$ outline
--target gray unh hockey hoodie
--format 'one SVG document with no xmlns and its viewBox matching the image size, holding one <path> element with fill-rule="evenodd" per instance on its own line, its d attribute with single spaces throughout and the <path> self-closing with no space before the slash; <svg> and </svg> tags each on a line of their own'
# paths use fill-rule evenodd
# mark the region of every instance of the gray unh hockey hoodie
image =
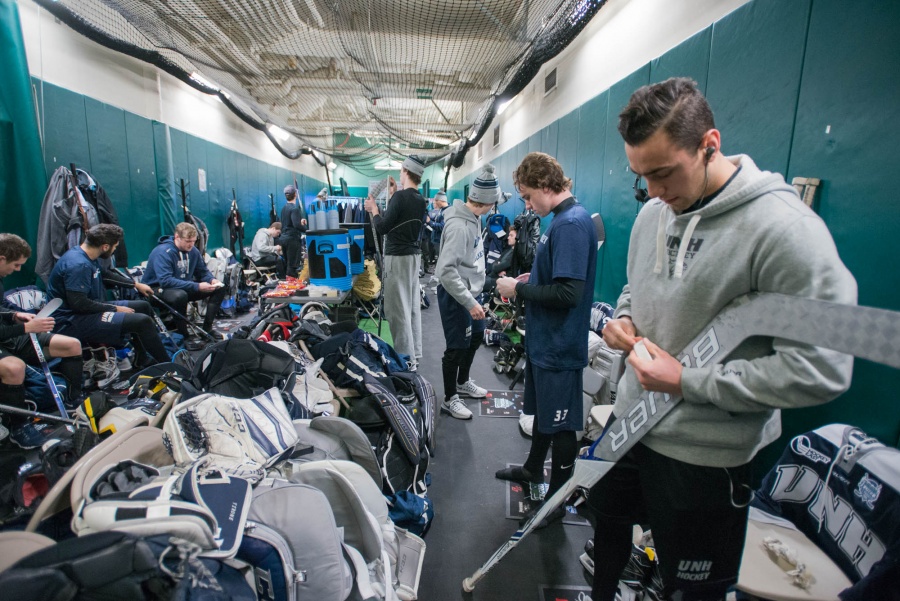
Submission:
<svg viewBox="0 0 900 601">
<path fill-rule="evenodd" d="M 481 293 L 485 279 L 485 266 L 480 221 L 463 202 L 458 202 L 444 211 L 444 225 L 436 272 L 443 287 L 453 298 L 468 310 L 472 309 L 477 303 L 475 297 Z"/>
<path fill-rule="evenodd" d="M 760 171 L 749 157 L 741 155 L 729 158 L 741 170 L 710 204 L 694 212 L 678 215 L 656 198 L 640 211 L 631 234 L 627 270 L 628 283 L 618 301 L 616 317 L 631 316 L 639 336 L 644 336 L 675 356 L 734 298 L 753 291 L 772 292 L 856 305 L 857 282 L 843 264 L 823 220 L 800 201 L 796 193 L 779 174 Z M 780 436 L 780 408 L 802 407 L 825 403 L 846 390 L 850 383 L 853 358 L 846 355 L 777 338 L 757 337 L 743 342 L 722 364 L 682 370 L 683 401 L 641 440 L 660 454 L 697 465 L 731 467 L 748 462 L 760 449 Z M 618 417 L 642 389 L 632 369 L 627 366 L 614 411 Z"/>
</svg>

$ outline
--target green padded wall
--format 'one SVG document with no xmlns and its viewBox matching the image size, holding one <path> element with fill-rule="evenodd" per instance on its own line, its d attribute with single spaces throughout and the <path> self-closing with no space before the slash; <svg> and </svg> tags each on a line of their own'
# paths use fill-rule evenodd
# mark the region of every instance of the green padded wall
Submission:
<svg viewBox="0 0 900 601">
<path fill-rule="evenodd" d="M 584 104 L 580 109 L 579 130 L 577 153 L 580 158 L 576 166 L 574 181 L 574 194 L 590 213 L 599 212 L 604 220 L 604 225 L 608 228 L 608 218 L 603 195 L 604 163 L 606 147 L 607 121 L 609 106 L 609 92 L 603 93 Z M 601 248 L 597 260 L 597 273 L 595 279 L 595 298 L 601 298 L 600 293 L 603 276 L 603 267 L 608 245 L 604 244 Z"/>
<path fill-rule="evenodd" d="M 655 83 L 663 81 L 671 77 L 689 77 L 695 80 L 702 91 L 706 92 L 710 58 L 710 46 L 712 35 L 712 28 L 708 27 L 684 41 L 660 57 L 653 59 L 650 63 L 650 83 Z"/>
<path fill-rule="evenodd" d="M 238 204 L 245 221 L 245 244 L 249 245 L 257 228 L 268 225 L 269 193 L 275 194 L 277 211 L 284 205 L 283 186 L 294 180 L 291 172 L 109 105 L 32 78 L 37 90 L 45 124 L 44 167 L 48 175 L 59 166 L 72 162 L 91 173 L 110 195 L 125 231 L 130 263 L 135 264 L 145 259 L 161 235 L 172 233 L 175 224 L 183 219 L 179 184 L 182 177 L 186 182 L 190 208 L 210 229 L 210 249 L 229 245 L 226 217 L 230 209 L 232 188 L 236 190 Z M 310 200 L 324 184 L 313 178 L 298 177 L 301 194 Z M 199 168 L 206 171 L 206 192 L 199 189 Z M 36 223 L 40 208 L 39 201 L 29 211 Z"/>
<path fill-rule="evenodd" d="M 895 67 L 900 56 L 900 4 L 886 0 L 853 2 L 852 9 L 837 0 L 815 0 L 812 6 L 788 176 L 821 177 L 824 181 L 816 207 L 832 232 L 841 257 L 858 281 L 860 303 L 900 311 L 900 271 L 892 265 L 900 224 L 900 211 L 895 200 L 898 169 L 894 145 L 900 134 L 900 84 Z M 826 406 L 788 413 L 785 417 L 785 432 L 800 431 L 829 421 L 857 425 L 889 445 L 900 436 L 900 407 L 896 392 L 900 386 L 900 371 L 857 359 L 852 389 L 837 401 Z M 878 332 L 863 332 L 868 336 L 877 344 Z"/>
<path fill-rule="evenodd" d="M 133 264 L 147 256 L 154 246 L 156 241 L 155 235 L 159 230 L 158 194 L 156 166 L 154 152 L 154 141 L 152 122 L 125 111 L 126 144 L 131 195 L 129 199 L 123 198 L 117 201 L 117 210 L 121 224 L 128 234 L 128 247 L 130 255 L 134 257 Z"/>
<path fill-rule="evenodd" d="M 640 205 L 635 201 L 632 189 L 634 176 L 629 166 L 622 139 L 617 130 L 618 115 L 627 103 L 634 90 L 649 83 L 650 65 L 648 64 L 614 84 L 608 91 L 609 96 L 606 127 L 602 190 L 602 207 L 607 239 L 601 260 L 602 278 L 600 286 L 600 299 L 615 305 L 626 282 L 626 266 L 630 232 Z"/>
<path fill-rule="evenodd" d="M 800 83 L 810 1 L 783 2 L 779 0 L 757 0 L 743 6 L 714 24 L 707 96 L 714 110 L 717 126 L 722 133 L 723 153 L 728 154 L 742 153 L 751 156 L 760 168 L 781 173 L 786 172 Z"/>
</svg>

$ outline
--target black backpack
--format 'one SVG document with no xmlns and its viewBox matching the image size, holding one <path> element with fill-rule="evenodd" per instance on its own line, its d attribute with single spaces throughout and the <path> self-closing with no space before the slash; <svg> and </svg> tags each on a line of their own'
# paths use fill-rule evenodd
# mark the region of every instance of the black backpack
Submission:
<svg viewBox="0 0 900 601">
<path fill-rule="evenodd" d="M 517 232 L 514 255 L 515 257 L 514 262 L 517 274 L 520 273 L 530 272 L 540 235 L 541 222 L 539 216 L 531 210 L 516 216 L 513 226 Z"/>
<path fill-rule="evenodd" d="M 229 339 L 207 347 L 196 359 L 191 378 L 182 381 L 182 401 L 192 398 L 204 392 L 210 392 L 237 398 L 251 398 L 273 387 L 282 388 L 287 379 L 296 369 L 296 364 L 292 355 L 270 344 L 261 341 L 241 339 Z"/>
<path fill-rule="evenodd" d="M 157 601 L 255 601 L 255 595 L 239 571 L 220 561 L 192 556 L 190 543 L 162 535 L 146 538 L 138 538 L 122 532 L 106 531 L 66 540 L 31 554 L 0 574 L 0 589 L 8 599 L 44 599 L 56 601 L 96 601 L 118 599 Z"/>
</svg>

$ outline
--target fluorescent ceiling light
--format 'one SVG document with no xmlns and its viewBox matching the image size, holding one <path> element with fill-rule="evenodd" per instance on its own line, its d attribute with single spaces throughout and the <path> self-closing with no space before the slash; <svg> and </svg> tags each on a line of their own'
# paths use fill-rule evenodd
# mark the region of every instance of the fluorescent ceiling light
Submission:
<svg viewBox="0 0 900 601">
<path fill-rule="evenodd" d="M 333 161 L 329 161 L 328 165 L 327 163 L 327 168 L 329 171 L 333 171 L 335 170 L 337 166 Z"/>
<path fill-rule="evenodd" d="M 290 138 L 290 134 L 286 131 L 278 126 L 270 123 L 267 127 L 271 134 L 283 142 L 286 141 Z"/>
<path fill-rule="evenodd" d="M 218 86 L 213 83 L 202 76 L 198 72 L 193 72 L 190 76 L 190 78 L 206 87 L 210 88 L 217 91 L 219 90 Z"/>
</svg>

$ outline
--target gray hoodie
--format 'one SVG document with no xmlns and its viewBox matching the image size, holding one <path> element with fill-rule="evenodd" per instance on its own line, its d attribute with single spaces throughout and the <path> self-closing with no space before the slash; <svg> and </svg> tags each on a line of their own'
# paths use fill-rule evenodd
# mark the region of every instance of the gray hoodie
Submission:
<svg viewBox="0 0 900 601">
<path fill-rule="evenodd" d="M 675 356 L 732 299 L 753 291 L 772 292 L 856 305 L 857 284 L 839 257 L 834 242 L 822 219 L 800 201 L 794 189 L 778 174 L 761 171 L 748 156 L 740 155 L 728 159 L 742 168 L 712 202 L 697 211 L 678 215 L 656 198 L 640 211 L 631 234 L 626 285 L 619 299 L 615 317 L 631 316 L 639 336 L 644 336 Z M 776 338 L 755 337 L 744 342 L 722 364 L 682 370 L 683 401 L 641 440 L 650 448 L 666 456 L 697 465 L 727 467 L 743 464 L 780 435 L 780 408 L 803 407 L 826 403 L 849 388 L 853 359 L 849 356 Z M 642 389 L 629 365 L 620 386 L 615 412 L 618 416 Z"/>
<path fill-rule="evenodd" d="M 475 297 L 481 293 L 485 279 L 485 267 L 483 245 L 481 239 L 481 222 L 463 202 L 458 202 L 444 211 L 444 225 L 438 261 L 436 268 L 440 283 L 451 296 L 468 310 L 472 309 L 477 303 Z"/>
</svg>

